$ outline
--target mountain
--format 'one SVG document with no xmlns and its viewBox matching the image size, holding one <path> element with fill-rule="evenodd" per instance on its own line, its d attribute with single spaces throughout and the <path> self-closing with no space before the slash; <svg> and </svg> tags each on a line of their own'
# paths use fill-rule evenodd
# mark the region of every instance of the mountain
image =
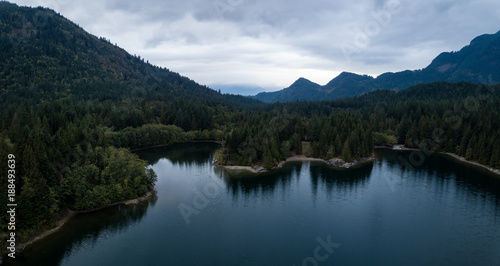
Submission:
<svg viewBox="0 0 500 266">
<path fill-rule="evenodd" d="M 475 38 L 458 52 L 445 52 L 438 55 L 425 69 L 412 71 L 408 70 L 395 73 L 385 73 L 375 78 L 365 75 L 344 72 L 323 86 L 319 85 L 301 78 L 296 83 L 300 81 L 301 86 L 291 86 L 280 91 L 259 93 L 254 98 L 267 102 L 288 102 L 300 100 L 328 100 L 360 95 L 379 89 L 405 89 L 414 85 L 441 81 L 456 82 L 464 81 L 476 83 L 492 83 L 500 81 L 500 31 L 495 34 L 486 34 Z"/>
<path fill-rule="evenodd" d="M 16 243 L 20 244 L 56 226 L 59 219 L 69 214 L 68 210 L 90 210 L 142 196 L 152 189 L 157 178 L 146 162 L 131 150 L 203 140 L 224 140 L 224 149 L 214 154 L 223 162 L 249 166 L 262 165 L 271 168 L 294 153 L 304 153 L 323 158 L 341 157 L 348 162 L 372 155 L 374 144 L 404 143 L 413 148 L 426 148 L 437 124 L 448 135 L 436 141 L 438 151 L 453 152 L 468 159 L 500 168 L 500 126 L 497 122 L 500 113 L 499 86 L 464 84 L 427 84 L 400 92 L 382 90 L 359 97 L 328 102 L 324 101 L 266 105 L 248 97 L 221 94 L 169 70 L 152 65 L 138 56 L 131 55 L 108 40 L 94 36 L 50 9 L 21 7 L 2 1 L 0 7 L 0 157 L 9 162 L 0 164 L 0 178 L 0 187 L 15 186 L 15 197 L 0 197 L 0 221 L 9 220 L 8 203 L 16 202 Z M 305 97 L 309 94 L 319 94 L 326 87 L 324 94 L 348 95 L 355 89 L 360 91 L 374 82 L 373 78 L 344 72 L 324 87 L 301 78 L 285 90 L 295 97 Z M 435 63 L 439 73 L 462 68 L 458 63 L 447 69 L 442 65 L 460 61 L 450 54 Z M 7 250 L 7 233 L 0 235 L 0 249 Z M 466 103 L 467 110 L 458 109 L 471 94 L 479 96 Z M 0 223 L 1 232 L 7 232 L 7 223 Z M 196 157 L 191 163 L 198 163 Z"/>
<path fill-rule="evenodd" d="M 134 149 L 204 140 L 222 140 L 232 128 L 232 121 L 239 121 L 237 117 L 241 112 L 265 105 L 261 102 L 247 97 L 221 94 L 167 69 L 153 65 L 139 56 L 132 55 L 104 38 L 100 38 L 88 33 L 79 26 L 50 9 L 23 7 L 0 0 L 0 157 L 11 159 L 9 165 L 5 163 L 0 164 L 0 172 L 7 173 L 9 167 L 9 177 L 0 174 L 0 186 L 15 185 L 16 190 L 10 200 L 6 196 L 0 198 L 0 220 L 6 221 L 8 200 L 19 205 L 16 214 L 16 243 L 20 244 L 46 230 L 55 227 L 58 219 L 68 214 L 67 210 L 89 210 L 142 196 L 151 190 L 156 179 L 154 171 L 146 168 L 148 164 L 130 151 Z M 0 248 L 6 251 L 6 234 L 2 233 L 0 237 Z M 7 232 L 7 224 L 1 223 L 1 232 Z"/>
<path fill-rule="evenodd" d="M 0 103 L 8 97 L 11 99 L 17 95 L 24 101 L 35 103 L 51 101 L 71 96 L 94 100 L 127 99 L 131 97 L 135 99 L 165 99 L 169 101 L 200 101 L 213 106 L 219 104 L 235 106 L 240 104 L 245 105 L 259 104 L 255 101 L 244 97 L 223 95 L 186 77 L 184 77 L 165 68 L 155 66 L 139 56 L 132 55 L 103 37 L 99 38 L 88 33 L 79 26 L 50 9 L 40 7 L 36 8 L 24 7 L 2 1 L 0 5 L 0 78 Z M 190 109 L 189 105 L 181 109 Z"/>
<path fill-rule="evenodd" d="M 317 100 L 321 99 L 321 86 L 304 78 L 300 78 L 290 86 L 278 92 L 263 92 L 258 94 L 256 98 L 264 102 L 287 102 L 290 98 L 295 99 L 300 99 L 307 98 L 311 100 Z"/>
<path fill-rule="evenodd" d="M 364 93 L 365 88 L 370 85 L 370 83 L 374 81 L 373 77 L 366 75 L 361 76 L 353 73 L 343 72 L 341 74 L 324 86 L 323 86 L 326 96 L 330 98 L 343 98 L 352 96 L 354 92 L 356 96 L 357 95 Z"/>
</svg>

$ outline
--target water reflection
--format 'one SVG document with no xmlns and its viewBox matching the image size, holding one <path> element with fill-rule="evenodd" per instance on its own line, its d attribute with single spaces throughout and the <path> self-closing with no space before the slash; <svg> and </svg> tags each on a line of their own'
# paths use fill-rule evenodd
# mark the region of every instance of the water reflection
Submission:
<svg viewBox="0 0 500 266">
<path fill-rule="evenodd" d="M 136 206 L 119 206 L 80 216 L 72 220 L 59 232 L 28 248 L 26 257 L 18 259 L 14 265 L 50 265 L 84 263 L 91 260 L 87 265 L 139 265 L 145 261 L 153 265 L 295 265 L 313 254 L 317 237 L 331 235 L 341 246 L 324 265 L 355 265 L 462 264 L 499 265 L 500 180 L 475 168 L 451 161 L 446 157 L 431 155 L 419 166 L 402 166 L 399 157 L 409 160 L 410 152 L 376 151 L 377 162 L 346 170 L 333 169 L 321 164 L 306 162 L 287 163 L 282 169 L 256 176 L 250 173 L 229 171 L 211 166 L 211 155 L 220 145 L 208 144 L 180 145 L 139 152 L 140 156 L 152 164 L 159 177 L 157 186 L 159 199 Z M 192 207 L 191 223 L 187 225 L 179 210 L 180 202 Z M 199 193 L 216 184 L 221 193 L 203 200 Z"/>
<path fill-rule="evenodd" d="M 274 171 L 271 173 L 265 173 L 256 176 L 253 174 L 242 172 L 236 174 L 232 171 L 217 167 L 214 169 L 216 174 L 224 181 L 227 191 L 232 195 L 233 199 L 237 199 L 240 195 L 247 199 L 257 197 L 272 197 L 277 190 L 285 192 L 289 190 L 293 176 L 298 176 L 296 172 L 300 172 L 301 166 L 299 165 L 296 165 L 284 168 L 278 171 Z"/>
<path fill-rule="evenodd" d="M 460 193 L 464 193 L 470 196 L 481 194 L 494 196 L 496 201 L 500 200 L 500 178 L 492 173 L 479 167 L 459 162 L 453 159 L 448 156 L 436 153 L 425 155 L 424 159 L 418 164 L 410 164 L 412 167 L 400 162 L 404 161 L 409 162 L 416 162 L 410 158 L 413 156 L 411 151 L 394 152 L 392 151 L 380 150 L 376 152 L 379 160 L 375 163 L 379 165 L 386 163 L 389 167 L 400 171 L 400 178 L 406 182 L 421 182 L 436 185 L 440 191 L 448 192 L 451 187 L 457 189 Z M 408 179 L 409 176 L 416 177 L 411 180 Z"/>
<path fill-rule="evenodd" d="M 85 214 L 79 214 L 70 220 L 56 233 L 47 237 L 32 245 L 28 246 L 20 257 L 16 257 L 16 261 L 8 261 L 13 265 L 58 265 L 73 254 L 85 250 L 89 250 L 96 246 L 101 239 L 106 239 L 125 232 L 131 227 L 140 223 L 147 214 L 148 208 L 155 205 L 157 198 L 155 196 L 149 200 L 135 205 L 119 205 L 94 212 Z"/>
<path fill-rule="evenodd" d="M 150 149 L 136 152 L 140 158 L 145 160 L 151 165 L 155 165 L 161 159 L 166 158 L 170 160 L 174 165 L 191 166 L 198 166 L 206 164 L 211 158 L 214 151 L 222 145 L 215 143 L 208 143 L 203 143 L 199 145 L 187 144 L 178 144 L 169 146 Z"/>
<path fill-rule="evenodd" d="M 236 199 L 242 196 L 246 199 L 253 198 L 257 196 L 270 197 L 277 193 L 285 195 L 290 192 L 291 187 L 301 186 L 301 179 L 310 178 L 311 187 L 314 198 L 319 190 L 326 192 L 329 197 L 331 194 L 342 195 L 346 195 L 366 187 L 366 182 L 370 177 L 373 167 L 371 163 L 363 165 L 353 169 L 336 169 L 321 163 L 299 162 L 286 163 L 281 169 L 262 174 L 256 175 L 244 172 L 238 172 L 236 173 L 232 170 L 226 170 L 222 168 L 216 168 L 215 172 L 219 177 L 223 179 L 230 194 Z M 308 180 L 303 180 L 305 186 Z M 318 189 L 323 186 L 326 189 Z"/>
<path fill-rule="evenodd" d="M 367 182 L 373 169 L 373 163 L 368 163 L 351 169 L 336 169 L 328 167 L 323 164 L 311 164 L 310 171 L 312 191 L 315 197 L 318 192 L 318 186 L 326 189 L 326 191 L 330 196 L 333 192 L 337 195 L 345 195 L 353 193 L 362 188 L 366 188 Z"/>
<path fill-rule="evenodd" d="M 439 198 L 446 204 L 445 200 L 451 197 L 463 200 L 469 205 L 479 209 L 488 208 L 487 212 L 498 214 L 500 210 L 500 178 L 492 173 L 482 168 L 468 164 L 459 162 L 446 155 L 436 153 L 432 154 L 424 154 L 425 156 L 421 163 L 410 165 L 406 165 L 401 161 L 411 162 L 414 155 L 411 151 L 396 152 L 383 150 L 378 150 L 377 155 L 378 160 L 375 163 L 377 169 L 387 174 L 392 172 L 397 177 L 391 181 L 395 185 L 400 187 L 421 188 L 426 188 Z"/>
</svg>

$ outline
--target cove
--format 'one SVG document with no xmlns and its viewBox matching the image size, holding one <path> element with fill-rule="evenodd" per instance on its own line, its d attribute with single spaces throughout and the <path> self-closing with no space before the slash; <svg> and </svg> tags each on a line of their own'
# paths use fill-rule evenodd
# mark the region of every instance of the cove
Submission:
<svg viewBox="0 0 500 266">
<path fill-rule="evenodd" d="M 70 220 L 57 232 L 26 248 L 23 256 L 13 261 L 17 265 L 437 265 L 500 265 L 500 180 L 488 171 L 452 160 L 437 154 L 427 157 L 424 163 L 417 167 L 408 167 L 400 164 L 398 157 L 411 154 L 404 151 L 376 150 L 376 161 L 353 169 L 339 170 L 315 162 L 293 162 L 285 164 L 283 168 L 260 175 L 225 170 L 211 166 L 213 153 L 220 145 L 212 143 L 198 143 L 151 149 L 137 152 L 141 158 L 146 159 L 158 175 L 157 196 L 134 206 L 115 206 L 87 214 L 81 214 Z"/>
</svg>

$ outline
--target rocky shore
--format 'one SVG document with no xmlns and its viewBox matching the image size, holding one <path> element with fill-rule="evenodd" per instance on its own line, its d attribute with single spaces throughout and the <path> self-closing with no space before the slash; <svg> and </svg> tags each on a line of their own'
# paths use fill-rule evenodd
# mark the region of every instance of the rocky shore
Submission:
<svg viewBox="0 0 500 266">
<path fill-rule="evenodd" d="M 287 162 L 302 161 L 306 161 L 319 162 L 324 163 L 332 167 L 343 168 L 347 169 L 355 166 L 359 164 L 370 162 L 375 160 L 375 157 L 373 156 L 367 158 L 363 158 L 359 160 L 355 160 L 352 162 L 347 162 L 342 159 L 338 158 L 334 158 L 327 160 L 322 159 L 318 158 L 307 157 L 303 155 L 296 155 L 288 158 L 284 161 L 282 161 L 272 168 L 271 170 L 282 168 Z M 255 174 L 264 173 L 269 171 L 262 166 L 237 166 L 215 165 L 224 169 L 233 170 L 241 170 L 248 171 Z"/>
<path fill-rule="evenodd" d="M 226 169 L 235 171 L 240 170 L 248 171 L 255 174 L 264 173 L 268 171 L 267 169 L 261 166 L 252 166 L 254 167 L 248 166 L 231 166 L 219 165 L 215 165 L 217 166 Z"/>
<path fill-rule="evenodd" d="M 336 158 L 335 158 L 325 161 L 325 163 L 333 167 L 344 168 L 349 169 L 347 168 L 353 167 L 359 164 L 370 162 L 375 160 L 375 157 L 371 156 L 372 157 L 364 158 L 363 158 L 359 160 L 355 160 L 352 162 L 347 162 L 342 159 Z"/>
</svg>

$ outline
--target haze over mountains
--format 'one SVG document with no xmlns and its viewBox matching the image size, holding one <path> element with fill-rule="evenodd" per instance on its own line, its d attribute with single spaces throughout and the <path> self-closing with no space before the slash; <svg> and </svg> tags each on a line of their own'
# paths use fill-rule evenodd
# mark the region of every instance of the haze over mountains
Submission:
<svg viewBox="0 0 500 266">
<path fill-rule="evenodd" d="M 470 44 L 464 47 L 459 52 L 443 52 L 432 61 L 430 65 L 423 69 L 410 71 L 410 70 L 394 73 L 385 73 L 375 78 L 370 76 L 344 72 L 323 86 L 310 81 L 304 78 L 300 78 L 289 87 L 275 92 L 262 92 L 253 97 L 265 102 L 290 102 L 300 100 L 328 100 L 361 95 L 379 89 L 405 89 L 418 84 L 442 81 L 454 82 L 465 81 L 476 83 L 495 83 L 500 81 L 500 31 L 495 34 L 487 34 L 479 36 L 472 40 Z"/>
</svg>

